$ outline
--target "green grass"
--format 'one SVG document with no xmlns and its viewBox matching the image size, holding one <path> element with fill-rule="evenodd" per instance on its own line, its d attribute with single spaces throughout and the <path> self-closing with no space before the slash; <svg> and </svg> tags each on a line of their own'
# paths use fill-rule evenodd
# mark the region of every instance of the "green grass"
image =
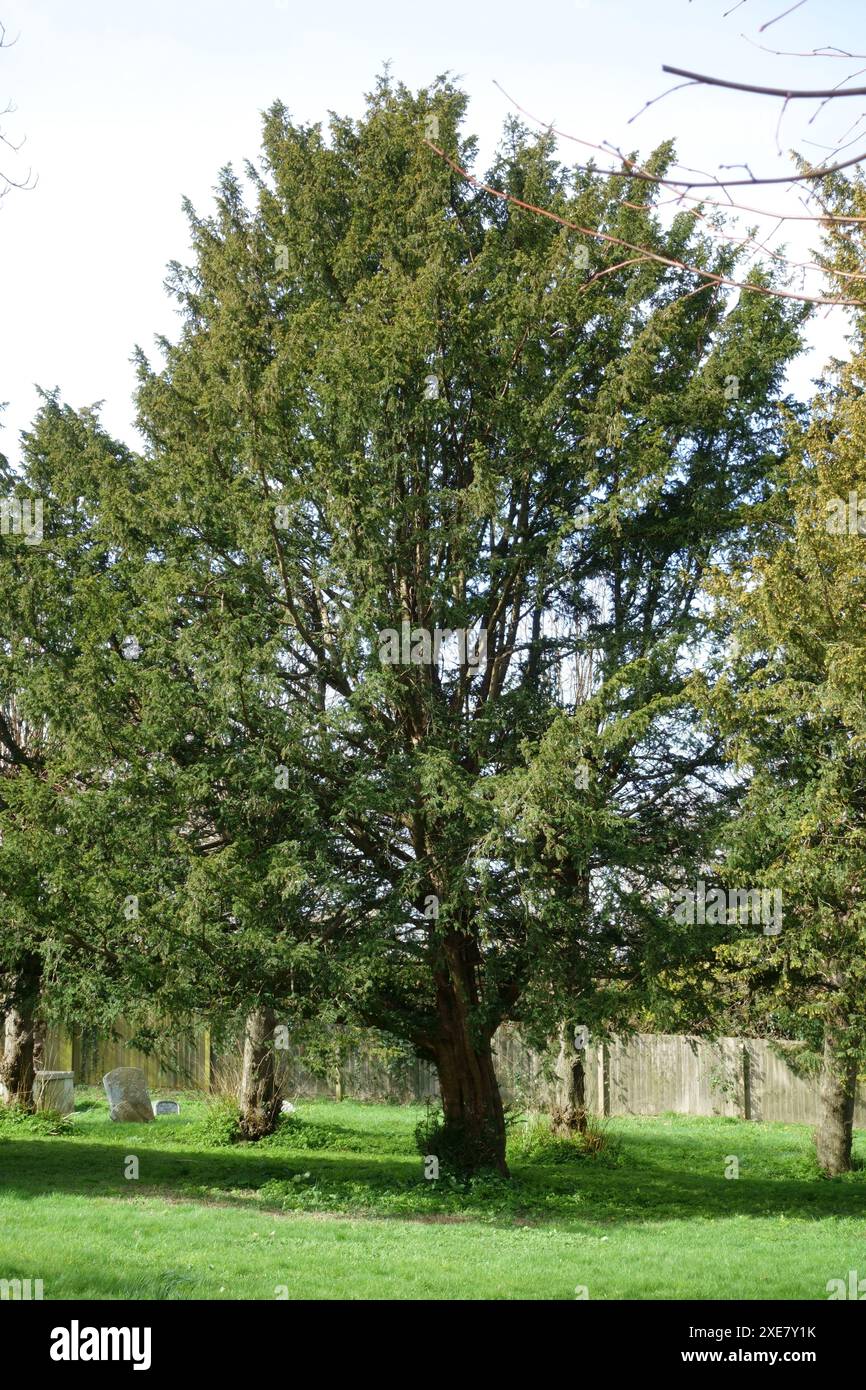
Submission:
<svg viewBox="0 0 866 1390">
<path fill-rule="evenodd" d="M 0 1117 L 0 1278 L 42 1278 L 46 1299 L 274 1299 L 279 1288 L 291 1298 L 572 1299 L 583 1285 L 591 1299 L 827 1298 L 826 1282 L 856 1268 L 866 1278 L 866 1168 L 831 1182 L 817 1176 L 806 1127 L 675 1116 L 608 1120 L 610 1143 L 602 1155 L 563 1161 L 563 1153 L 513 1138 L 510 1159 L 514 1181 L 427 1182 L 412 1138 L 423 1108 L 320 1101 L 299 1105 L 297 1117 L 260 1146 L 213 1147 L 213 1111 L 199 1096 L 181 1096 L 182 1113 L 145 1125 L 113 1125 L 100 1091 L 78 1091 L 76 1113 L 60 1135 L 41 1123 Z M 739 1157 L 739 1180 L 724 1177 L 728 1155 Z M 138 1158 L 138 1180 L 123 1176 L 128 1155 Z M 857 1157 L 866 1161 L 866 1135 L 860 1134 Z"/>
</svg>

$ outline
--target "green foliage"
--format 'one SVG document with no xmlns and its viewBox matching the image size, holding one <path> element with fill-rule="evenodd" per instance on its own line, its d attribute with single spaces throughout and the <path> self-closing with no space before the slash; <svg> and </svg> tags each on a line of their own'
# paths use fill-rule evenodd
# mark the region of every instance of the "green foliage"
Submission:
<svg viewBox="0 0 866 1390">
<path fill-rule="evenodd" d="M 233 1017 L 264 1003 L 298 1026 L 322 1012 L 337 1025 L 379 1028 L 435 1063 L 459 1025 L 462 1066 L 487 1065 L 495 1026 L 510 1017 L 548 1035 L 578 997 L 588 1023 L 624 1024 L 693 942 L 672 928 L 664 895 L 702 857 L 718 814 L 718 752 L 694 716 L 687 689 L 705 635 L 699 587 L 708 563 L 741 544 L 780 453 L 785 365 L 799 349 L 800 308 L 757 292 L 731 297 L 673 261 L 729 276 L 741 253 L 705 235 L 698 215 L 665 216 L 658 185 L 561 166 L 552 137 L 509 122 L 486 182 L 658 254 L 622 264 L 620 248 L 593 240 L 588 274 L 575 261 L 579 237 L 460 178 L 423 141 L 426 117 L 436 114 L 444 149 L 471 167 L 476 142 L 462 130 L 467 97 L 444 78 L 416 93 L 382 77 L 359 120 L 300 127 L 279 102 L 265 114 L 262 161 L 242 180 L 225 168 L 209 215 L 188 208 L 194 263 L 170 271 L 182 327 L 154 366 L 138 353 L 140 456 L 110 440 L 91 411 L 74 412 L 48 396 L 26 441 L 22 488 L 46 498 L 51 544 L 0 549 L 0 706 L 14 698 L 39 736 L 27 749 L 0 728 L 4 792 L 0 809 L 0 970 L 12 972 L 26 949 L 44 962 L 48 1009 L 101 1026 L 121 1012 L 140 1030 L 156 1030 L 158 1012 L 183 1024 Z M 486 659 L 390 664 L 381 658 L 382 633 L 403 628 L 486 633 Z M 501 1158 L 501 1117 L 492 1087 L 477 1127 L 466 1116 L 435 1139 L 456 1171 Z M 674 156 L 668 144 L 651 158 L 661 174 Z"/>
<path fill-rule="evenodd" d="M 226 1148 L 243 1141 L 237 1103 L 224 1098 L 219 1098 L 208 1102 L 204 1117 L 196 1123 L 194 1135 L 189 1136 L 204 1148 Z"/>
<path fill-rule="evenodd" d="M 767 515 L 771 521 L 726 573 L 716 575 L 717 622 L 737 638 L 736 654 L 703 696 L 705 709 L 738 772 L 741 792 L 736 816 L 724 834 L 721 873 L 726 883 L 757 884 L 782 891 L 784 926 L 777 936 L 730 930 L 717 950 L 724 987 L 715 1002 L 722 1006 L 748 982 L 751 1016 L 819 1047 L 824 1036 L 832 1035 L 838 1053 L 856 1061 L 866 1055 L 866 909 L 862 886 L 866 869 L 866 732 L 863 669 L 866 634 L 860 594 L 866 538 L 830 526 L 834 499 L 866 494 L 866 425 L 860 356 L 816 405 L 809 428 L 792 438 L 792 452 Z"/>
<path fill-rule="evenodd" d="M 260 1192 L 264 1200 L 286 1211 L 349 1211 L 396 1217 L 422 1214 L 479 1216 L 483 1219 L 492 1220 L 549 1209 L 549 1202 L 539 1195 L 527 1194 L 492 1172 L 460 1177 L 452 1172 L 433 1182 L 418 1178 L 399 1183 L 385 1176 L 338 1182 L 306 1172 L 290 1179 L 269 1181 Z"/>
<path fill-rule="evenodd" d="M 362 1127 L 355 1126 L 347 1127 L 338 1123 L 323 1123 L 316 1120 L 314 1110 L 311 1116 L 302 1116 L 297 1113 L 282 1115 L 274 1133 L 261 1141 L 263 1148 L 276 1148 L 288 1151 L 305 1151 L 312 1152 L 324 1150 L 345 1153 L 395 1152 L 402 1146 L 390 1133 L 377 1135 Z M 412 1146 L 407 1140 L 403 1146 L 407 1152 L 412 1152 Z"/>
<path fill-rule="evenodd" d="M 49 1110 L 31 1111 L 19 1105 L 0 1105 L 0 1138 L 5 1134 L 11 1136 L 23 1133 L 36 1136 L 59 1137 L 71 1134 L 72 1130 L 71 1116 Z"/>
<path fill-rule="evenodd" d="M 587 1129 L 583 1132 L 576 1131 L 568 1136 L 553 1134 L 549 1115 L 537 1113 L 525 1116 L 522 1121 L 514 1126 L 509 1140 L 509 1152 L 516 1159 L 531 1163 L 570 1163 L 587 1159 L 602 1159 L 609 1164 L 617 1161 L 617 1149 L 611 1138 L 610 1128 L 592 1116 L 587 1116 Z"/>
</svg>

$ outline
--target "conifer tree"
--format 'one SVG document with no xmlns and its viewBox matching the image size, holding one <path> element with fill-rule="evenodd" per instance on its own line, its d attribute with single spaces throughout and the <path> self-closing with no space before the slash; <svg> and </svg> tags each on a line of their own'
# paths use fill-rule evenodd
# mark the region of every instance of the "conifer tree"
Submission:
<svg viewBox="0 0 866 1390">
<path fill-rule="evenodd" d="M 176 664 L 165 698 L 174 730 L 187 744 L 186 814 L 214 831 L 183 900 L 191 941 L 257 942 L 267 1005 L 287 991 L 323 993 L 353 1018 L 404 1038 L 438 1067 L 444 1112 L 443 1151 L 462 1167 L 504 1166 L 505 1129 L 490 1040 L 503 1019 L 562 1014 L 565 990 L 615 968 L 621 932 L 588 891 L 594 872 L 614 897 L 619 866 L 628 882 L 617 903 L 635 961 L 645 920 L 659 925 L 645 899 L 662 855 L 681 835 L 671 818 L 680 806 L 687 841 L 699 818 L 700 739 L 677 734 L 703 571 L 713 553 L 739 535 L 743 500 L 760 494 L 778 444 L 780 376 L 798 346 L 797 311 L 763 294 L 761 273 L 737 303 L 678 264 L 641 259 L 625 266 L 612 243 L 578 235 L 469 183 L 430 146 L 469 166 L 475 143 L 462 134 L 465 98 L 444 79 L 417 96 L 383 78 L 360 122 L 334 117 L 329 128 L 295 126 L 280 104 L 268 113 L 254 208 L 231 170 L 224 171 L 213 216 L 190 215 L 196 261 L 172 273 L 184 327 L 157 370 L 141 358 L 140 419 L 148 460 L 137 505 L 146 668 L 159 680 Z M 688 213 L 663 226 L 645 182 L 608 180 L 558 166 L 548 137 L 533 139 L 512 123 L 486 182 L 573 222 L 725 275 L 737 254 L 711 244 Z"/>
</svg>

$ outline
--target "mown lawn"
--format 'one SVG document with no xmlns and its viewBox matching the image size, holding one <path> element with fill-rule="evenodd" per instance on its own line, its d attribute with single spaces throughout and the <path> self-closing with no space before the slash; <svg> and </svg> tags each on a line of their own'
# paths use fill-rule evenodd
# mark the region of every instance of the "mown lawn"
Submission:
<svg viewBox="0 0 866 1390">
<path fill-rule="evenodd" d="M 826 1283 L 855 1269 L 866 1279 L 866 1168 L 832 1182 L 816 1176 L 806 1127 L 672 1116 L 607 1120 L 609 1144 L 603 1155 L 554 1161 L 555 1153 L 528 1151 L 516 1127 L 510 1153 L 513 1181 L 426 1181 L 412 1135 L 423 1109 L 354 1103 L 304 1103 L 279 1133 L 260 1146 L 219 1145 L 220 1114 L 195 1095 L 181 1096 L 182 1114 L 147 1125 L 113 1125 L 100 1091 L 78 1091 L 76 1112 L 65 1134 L 39 1133 L 38 1123 L 0 1118 L 0 1278 L 42 1278 L 45 1299 L 271 1299 L 278 1298 L 541 1299 L 633 1299 L 790 1298 L 827 1299 Z M 739 1179 L 725 1178 L 731 1155 L 739 1160 Z M 858 1158 L 866 1164 L 866 1134 L 859 1134 Z M 138 1179 L 124 1176 L 138 1158 Z"/>
</svg>

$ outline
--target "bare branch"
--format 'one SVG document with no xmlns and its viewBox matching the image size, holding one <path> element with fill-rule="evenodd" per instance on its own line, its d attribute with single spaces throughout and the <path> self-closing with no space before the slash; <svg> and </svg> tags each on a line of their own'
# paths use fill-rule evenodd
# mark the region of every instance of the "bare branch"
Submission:
<svg viewBox="0 0 866 1390">
<path fill-rule="evenodd" d="M 806 57 L 853 58 L 857 59 L 866 58 L 866 53 L 855 53 L 832 46 L 828 46 L 807 51 L 793 51 L 775 50 L 765 45 L 759 44 L 745 34 L 741 34 L 741 38 L 754 47 L 773 56 Z"/>
<path fill-rule="evenodd" d="M 787 98 L 780 109 L 775 132 L 775 139 L 777 152 L 781 157 L 782 153 L 780 142 L 780 134 L 781 124 L 788 106 Z"/>
<path fill-rule="evenodd" d="M 844 137 L 861 125 L 866 115 L 864 111 L 851 126 L 846 131 L 835 145 L 826 145 L 822 143 L 810 140 L 803 137 L 802 143 L 831 153 L 838 154 L 855 143 L 855 139 L 847 140 Z"/>
<path fill-rule="evenodd" d="M 866 87 L 855 88 L 805 89 L 790 89 L 776 88 L 738 82 L 697 73 L 665 64 L 661 69 L 666 73 L 686 79 L 690 82 L 720 87 L 754 94 L 781 97 L 788 100 L 861 95 L 866 95 Z"/>
<path fill-rule="evenodd" d="M 580 171 L 607 177 L 630 177 L 671 189 L 716 188 L 722 191 L 731 186 L 772 183 L 796 183 L 812 178 L 820 178 L 826 174 L 859 162 L 861 157 L 844 164 L 819 169 L 802 174 L 775 178 L 740 180 L 713 180 L 706 182 L 675 180 L 648 172 L 635 161 L 617 152 L 626 169 L 601 169 L 595 166 L 576 166 Z M 540 126 L 563 138 L 590 149 L 605 153 L 611 152 L 612 148 L 583 139 L 543 121 L 520 104 L 494 78 L 494 83 L 514 108 Z M 708 198 L 689 198 L 685 192 L 677 196 L 692 202 L 736 209 L 775 219 L 780 215 L 777 210 L 768 211 L 733 203 L 719 204 Z M 866 221 L 864 217 L 841 217 L 815 216 L 810 219 L 799 215 L 791 215 L 789 220 L 839 221 L 852 224 Z"/>
<path fill-rule="evenodd" d="M 470 173 L 430 140 L 425 139 L 424 143 L 454 171 L 477 188 L 501 200 L 548 219 L 588 237 L 638 253 L 647 259 L 701 277 L 710 285 L 730 287 L 746 292 L 758 293 L 768 297 L 782 298 L 820 305 L 865 308 L 866 300 L 810 296 L 738 280 L 710 272 L 673 257 L 668 257 L 602 231 L 580 225 L 549 210 L 528 202 L 485 183 Z"/>
<path fill-rule="evenodd" d="M 630 118 L 627 123 L 631 124 L 648 108 L 665 97 L 678 90 L 686 86 L 695 85 L 690 82 L 683 82 L 669 88 L 664 92 L 653 98 L 646 101 L 643 107 Z"/>
<path fill-rule="evenodd" d="M 27 191 L 35 187 L 36 181 L 31 182 L 32 171 L 28 169 L 26 177 L 20 181 L 0 170 L 0 201 L 10 189 L 14 188 Z M 26 136 L 17 145 L 0 129 L 0 142 L 15 154 L 19 152 L 25 142 Z M 18 40 L 19 34 L 11 41 L 7 40 L 5 27 L 0 21 L 0 49 L 12 47 Z M 10 100 L 0 113 L 0 117 L 13 113 L 16 109 Z"/>
<path fill-rule="evenodd" d="M 758 32 L 761 33 L 805 4 L 807 0 L 797 0 L 797 2 L 784 12 L 760 26 Z"/>
</svg>

